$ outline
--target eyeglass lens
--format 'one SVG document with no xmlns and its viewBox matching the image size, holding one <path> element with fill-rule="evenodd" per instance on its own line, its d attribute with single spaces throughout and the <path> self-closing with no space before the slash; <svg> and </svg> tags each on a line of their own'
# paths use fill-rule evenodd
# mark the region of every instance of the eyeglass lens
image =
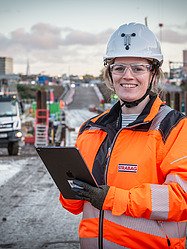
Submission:
<svg viewBox="0 0 187 249">
<path fill-rule="evenodd" d="M 127 69 L 130 69 L 132 73 L 138 75 L 146 73 L 147 71 L 151 69 L 151 65 L 149 64 L 126 64 L 128 65 L 122 64 L 114 64 L 110 66 L 110 68 L 112 72 L 112 73 L 117 74 L 124 74 L 124 71 L 125 73 Z"/>
</svg>

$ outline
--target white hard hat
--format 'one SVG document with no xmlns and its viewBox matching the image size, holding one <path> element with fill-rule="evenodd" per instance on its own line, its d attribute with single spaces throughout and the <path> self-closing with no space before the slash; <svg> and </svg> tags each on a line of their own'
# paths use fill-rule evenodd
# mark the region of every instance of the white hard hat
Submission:
<svg viewBox="0 0 187 249">
<path fill-rule="evenodd" d="M 163 56 L 161 50 L 160 44 L 158 40 L 154 34 L 149 28 L 142 24 L 138 23 L 128 23 L 130 24 L 125 24 L 120 26 L 111 36 L 108 42 L 107 47 L 106 53 L 103 58 L 105 63 L 106 63 L 108 59 L 110 59 L 118 57 L 140 57 L 149 59 L 153 59 L 159 62 L 159 65 L 161 65 L 163 61 Z"/>
</svg>

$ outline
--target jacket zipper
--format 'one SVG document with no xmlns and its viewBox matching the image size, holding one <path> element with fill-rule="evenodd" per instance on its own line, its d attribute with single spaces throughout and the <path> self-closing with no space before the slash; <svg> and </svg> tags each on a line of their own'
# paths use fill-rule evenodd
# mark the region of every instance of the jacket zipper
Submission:
<svg viewBox="0 0 187 249">
<path fill-rule="evenodd" d="M 103 222 L 104 214 L 104 210 L 100 210 L 99 215 L 99 224 L 98 231 L 99 229 L 98 234 L 98 249 L 103 249 Z M 93 126 L 90 125 L 89 127 L 96 127 L 100 129 L 101 129 L 108 134 L 108 131 L 102 127 L 98 126 L 100 125 L 95 125 L 93 122 Z"/>
<path fill-rule="evenodd" d="M 114 146 L 116 140 L 120 132 L 124 129 L 132 129 L 130 128 L 135 127 L 139 125 L 141 124 L 136 125 L 129 127 L 124 127 L 119 130 L 115 136 L 111 145 L 108 149 L 107 156 L 105 171 L 104 181 L 106 185 L 107 183 L 107 177 L 108 167 L 109 163 L 112 150 Z M 99 242 L 98 240 L 99 249 L 103 249 L 103 222 L 104 214 L 104 210 L 102 210 L 100 211 L 99 224 Z M 148 123 L 147 121 L 146 123 Z"/>
<path fill-rule="evenodd" d="M 98 249 L 103 249 L 103 224 L 104 214 L 104 210 L 100 210 L 99 219 L 99 232 L 98 245 Z M 107 158 L 106 163 L 105 172 L 104 181 L 106 185 L 107 183 L 107 170 L 110 158 L 111 150 L 111 148 L 112 146 L 108 148 L 107 156 L 106 160 Z M 112 143 L 113 146 L 115 139 L 116 141 L 117 134 L 123 129 L 120 129 L 120 131 L 118 131 Z"/>
<path fill-rule="evenodd" d="M 104 214 L 104 210 L 100 210 L 99 217 L 99 230 L 98 243 L 98 247 L 99 249 L 103 249 L 103 222 Z"/>
<path fill-rule="evenodd" d="M 107 184 L 107 175 L 108 167 L 110 159 L 111 151 L 118 136 L 120 132 L 124 129 L 132 129 L 130 128 L 135 127 L 141 124 L 138 124 L 130 127 L 125 127 L 119 130 L 115 136 L 111 146 L 108 149 L 106 165 L 105 171 L 105 175 L 104 180 L 105 184 Z M 99 222 L 98 245 L 98 249 L 103 249 L 103 224 L 104 214 L 104 210 L 100 210 L 99 217 Z M 94 126 L 103 130 L 108 134 L 107 130 L 102 127 L 101 128 L 98 124 L 98 126 L 93 123 L 93 127 Z M 146 123 L 148 123 L 147 121 Z M 145 125 L 145 122 L 144 123 Z"/>
</svg>

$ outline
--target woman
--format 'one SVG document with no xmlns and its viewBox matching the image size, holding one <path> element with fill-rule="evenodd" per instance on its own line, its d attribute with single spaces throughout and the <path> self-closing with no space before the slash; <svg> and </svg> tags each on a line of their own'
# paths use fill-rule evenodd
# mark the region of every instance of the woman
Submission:
<svg viewBox="0 0 187 249">
<path fill-rule="evenodd" d="M 161 72 L 161 67 L 163 59 L 159 43 L 153 33 L 143 24 L 131 23 L 120 26 L 112 35 L 109 40 L 104 61 L 106 66 L 105 73 L 106 84 L 118 95 L 119 101 L 109 110 L 85 122 L 80 129 L 76 145 L 79 149 L 100 187 L 96 188 L 77 180 L 73 182 L 82 188 L 73 188 L 77 195 L 77 200 L 66 200 L 60 194 L 60 200 L 64 208 L 75 214 L 84 213 L 79 229 L 81 248 L 86 249 L 104 248 L 109 249 L 132 248 L 136 249 L 145 248 L 185 248 L 187 211 L 187 119 L 183 114 L 164 104 L 155 92 Z"/>
</svg>

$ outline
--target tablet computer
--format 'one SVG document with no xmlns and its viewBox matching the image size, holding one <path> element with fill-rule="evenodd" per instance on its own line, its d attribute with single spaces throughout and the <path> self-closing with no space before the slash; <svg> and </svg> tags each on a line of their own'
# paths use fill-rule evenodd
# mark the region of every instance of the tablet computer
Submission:
<svg viewBox="0 0 187 249">
<path fill-rule="evenodd" d="M 48 171 L 64 198 L 69 199 L 75 199 L 75 193 L 70 189 L 73 184 L 73 179 L 78 179 L 83 181 L 93 186 L 98 187 L 97 183 L 92 174 L 89 170 L 86 164 L 79 151 L 76 147 L 58 147 L 47 146 L 43 147 L 36 147 L 36 151 L 42 160 Z"/>
</svg>

